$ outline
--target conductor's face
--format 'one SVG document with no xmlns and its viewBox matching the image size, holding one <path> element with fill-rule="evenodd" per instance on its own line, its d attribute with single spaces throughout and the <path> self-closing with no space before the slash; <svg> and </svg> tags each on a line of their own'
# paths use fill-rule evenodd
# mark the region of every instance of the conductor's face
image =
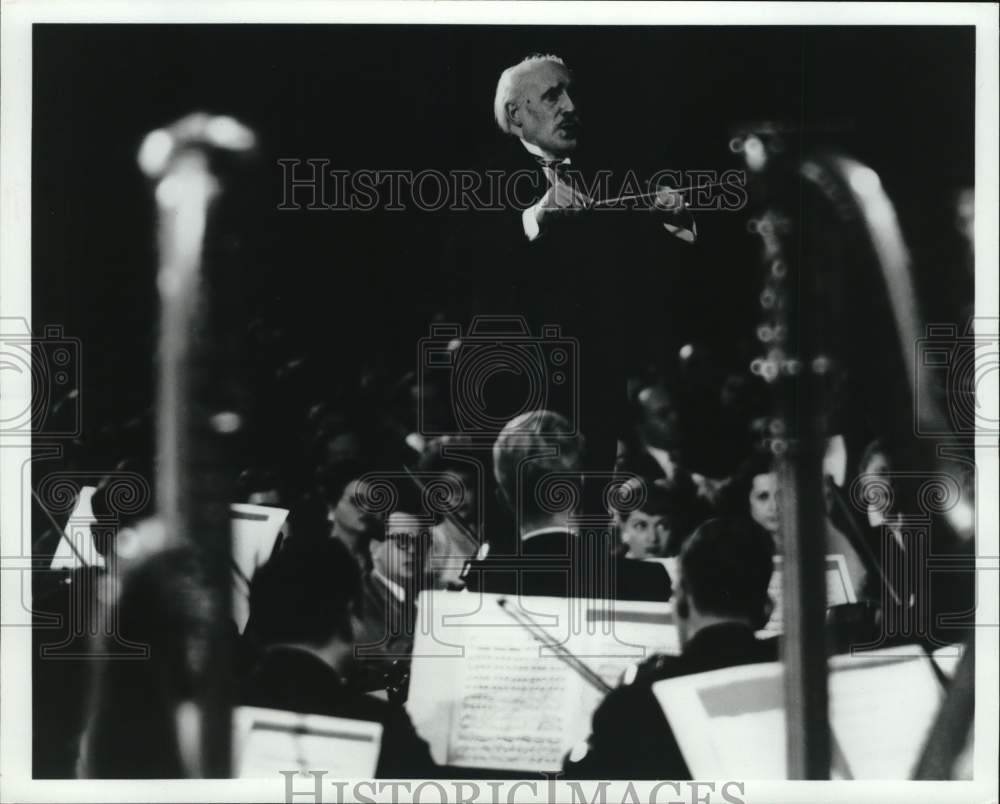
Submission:
<svg viewBox="0 0 1000 804">
<path fill-rule="evenodd" d="M 573 96 L 574 90 L 570 73 L 564 66 L 553 62 L 540 62 L 521 77 L 517 101 L 511 112 L 513 120 L 522 138 L 554 156 L 564 156 L 576 149 L 579 133 L 579 119 Z"/>
</svg>

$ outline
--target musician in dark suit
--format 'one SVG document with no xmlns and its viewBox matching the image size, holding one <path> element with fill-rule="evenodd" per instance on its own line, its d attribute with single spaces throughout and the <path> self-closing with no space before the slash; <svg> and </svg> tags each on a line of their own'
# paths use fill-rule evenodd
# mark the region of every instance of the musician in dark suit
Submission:
<svg viewBox="0 0 1000 804">
<path fill-rule="evenodd" d="M 377 532 L 370 544 L 371 570 L 363 576 L 360 605 L 354 620 L 356 641 L 355 666 L 357 681 L 366 689 L 381 689 L 403 685 L 412 651 L 416 616 L 416 600 L 420 591 L 427 586 L 427 559 L 437 518 L 424 513 L 419 493 L 411 481 L 404 479 L 394 484 L 395 502 L 385 519 L 384 531 Z"/>
<path fill-rule="evenodd" d="M 672 489 L 694 492 L 687 514 L 699 522 L 713 514 L 723 482 L 692 470 L 690 460 L 695 451 L 692 437 L 697 431 L 685 417 L 683 410 L 685 406 L 677 389 L 679 381 L 670 381 L 665 377 L 656 377 L 647 382 L 635 383 L 630 398 L 633 428 L 621 438 L 615 466 L 618 470 L 661 481 Z M 705 407 L 709 402 L 702 397 L 692 401 L 696 406 Z M 673 545 L 672 556 L 680 545 Z"/>
<path fill-rule="evenodd" d="M 939 506 L 936 512 L 925 491 L 935 474 L 914 471 L 921 464 L 914 453 L 914 446 L 901 436 L 876 438 L 864 449 L 852 497 L 865 506 L 861 530 L 869 570 L 860 597 L 880 602 L 881 618 L 878 636 L 879 644 L 922 641 L 931 649 L 962 640 L 974 610 L 973 587 L 966 572 L 930 572 L 929 563 L 945 561 L 959 567 L 970 559 L 971 543 L 958 537 Z M 955 477 L 957 465 L 950 468 Z"/>
<path fill-rule="evenodd" d="M 494 471 L 498 492 L 514 519 L 516 543 L 504 551 L 505 539 L 487 534 L 490 544 L 499 546 L 483 560 L 472 562 L 465 576 L 468 588 L 494 593 L 567 597 L 588 597 L 664 601 L 670 599 L 670 579 L 662 565 L 620 560 L 611 549 L 607 527 L 582 528 L 578 513 L 582 492 L 582 439 L 573 433 L 568 420 L 552 411 L 531 411 L 508 422 L 493 447 Z"/>
<path fill-rule="evenodd" d="M 258 632 L 266 646 L 261 659 L 244 684 L 242 702 L 246 705 L 378 722 L 385 728 L 376 773 L 381 778 L 435 776 L 427 744 L 419 738 L 402 707 L 368 696 L 349 683 L 355 647 L 351 610 L 360 592 L 361 576 L 350 552 L 337 540 L 291 542 L 254 576 L 251 592 L 251 607 Z"/>
<path fill-rule="evenodd" d="M 504 136 L 484 174 L 499 177 L 499 193 L 491 192 L 492 209 L 462 211 L 446 257 L 454 285 L 452 312 L 461 320 L 476 314 L 523 317 L 532 335 L 541 336 L 543 326 L 558 325 L 562 336 L 577 340 L 579 363 L 568 368 L 579 385 L 577 424 L 588 436 L 587 467 L 609 469 L 614 459 L 616 427 L 623 420 L 626 374 L 630 363 L 641 364 L 646 343 L 658 347 L 670 336 L 672 283 L 695 235 L 693 222 L 683 209 L 681 196 L 664 189 L 654 212 L 638 212 L 627 203 L 616 209 L 594 208 L 595 197 L 646 191 L 646 186 L 622 184 L 620 168 L 597 153 L 599 148 L 585 139 L 572 73 L 558 56 L 536 54 L 505 70 L 499 78 L 494 105 L 496 123 Z M 498 411 L 517 411 L 523 388 L 504 388 L 499 379 L 488 386 L 487 408 Z M 555 405 L 549 396 L 547 407 L 572 418 L 571 411 Z"/>
<path fill-rule="evenodd" d="M 692 778 L 671 728 L 651 689 L 656 681 L 738 665 L 778 660 L 776 640 L 757 640 L 754 634 L 769 618 L 772 606 L 767 590 L 772 571 L 773 544 L 769 536 L 759 529 L 750 529 L 737 519 L 714 519 L 704 523 L 684 544 L 679 557 L 679 585 L 675 600 L 675 613 L 683 652 L 678 657 L 657 655 L 626 672 L 620 685 L 608 695 L 593 715 L 592 732 L 587 741 L 574 748 L 564 761 L 564 771 L 571 778 L 628 779 L 688 779 Z"/>
</svg>

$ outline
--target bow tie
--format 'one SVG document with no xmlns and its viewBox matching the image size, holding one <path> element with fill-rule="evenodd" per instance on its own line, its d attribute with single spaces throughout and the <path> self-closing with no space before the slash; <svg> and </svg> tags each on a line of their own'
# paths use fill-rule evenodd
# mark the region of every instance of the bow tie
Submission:
<svg viewBox="0 0 1000 804">
<path fill-rule="evenodd" d="M 561 159 L 552 159 L 541 156 L 534 156 L 535 161 L 544 169 L 560 172 L 564 170 L 571 165 L 569 157 Z"/>
</svg>

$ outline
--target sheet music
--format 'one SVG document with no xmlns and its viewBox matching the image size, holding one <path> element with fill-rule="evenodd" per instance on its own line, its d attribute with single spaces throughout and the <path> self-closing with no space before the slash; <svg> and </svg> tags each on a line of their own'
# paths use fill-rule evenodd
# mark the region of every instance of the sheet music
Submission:
<svg viewBox="0 0 1000 804">
<path fill-rule="evenodd" d="M 828 607 L 857 602 L 856 592 L 849 573 L 845 557 L 840 554 L 825 555 L 825 575 L 827 590 L 827 603 Z M 781 556 L 774 556 L 774 569 L 768 588 L 768 592 L 774 604 L 773 613 L 765 628 L 758 632 L 759 638 L 783 634 L 783 562 Z"/>
<path fill-rule="evenodd" d="M 383 727 L 380 723 L 251 707 L 240 707 L 234 711 L 234 741 L 236 774 L 238 778 L 274 778 L 280 771 L 297 769 L 304 773 L 314 769 L 325 769 L 334 778 L 370 778 L 374 776 L 381 745 Z"/>
<path fill-rule="evenodd" d="M 249 583 L 257 569 L 268 560 L 273 550 L 280 530 L 288 514 L 286 509 L 240 503 L 229 506 L 232 529 L 232 557 L 234 565 L 233 578 L 234 587 L 233 602 L 233 616 L 240 633 L 244 631 L 249 615 Z"/>
<path fill-rule="evenodd" d="M 829 607 L 857 602 L 857 598 L 853 583 L 850 577 L 845 556 L 838 554 L 826 556 L 826 569 L 827 603 Z"/>
<path fill-rule="evenodd" d="M 50 564 L 51 570 L 66 569 L 72 570 L 82 566 L 79 555 L 91 566 L 105 567 L 105 560 L 94 544 L 91 526 L 96 520 L 92 510 L 92 498 L 97 490 L 95 486 L 82 486 L 80 490 L 73 510 L 68 519 L 63 532 L 73 547 L 64 539 L 59 541 Z"/>
<path fill-rule="evenodd" d="M 496 767 L 531 770 L 546 770 L 560 767 L 568 716 L 574 711 L 566 695 L 572 686 L 566 667 L 556 656 L 540 656 L 539 643 L 516 632 L 489 631 L 469 634 L 460 690 L 448 751 L 448 764 L 471 767 Z"/>
<path fill-rule="evenodd" d="M 912 649 L 905 647 L 899 651 L 875 651 L 871 657 L 860 654 L 834 657 L 831 661 L 830 688 L 830 721 L 854 779 L 906 779 L 910 777 L 943 696 L 942 691 L 925 657 L 912 655 Z"/>
<path fill-rule="evenodd" d="M 246 504 L 232 504 L 230 508 L 233 544 L 233 562 L 240 572 L 234 572 L 234 618 L 241 633 L 249 616 L 249 588 L 247 584 L 258 567 L 269 559 L 280 530 L 288 514 L 286 509 Z M 77 501 L 64 529 L 64 534 L 77 550 L 75 552 L 65 540 L 61 540 L 52 558 L 50 569 L 75 569 L 81 565 L 77 552 L 92 566 L 104 567 L 105 561 L 94 545 L 90 528 L 95 519 L 90 502 L 97 488 L 93 486 L 82 486 Z"/>
<path fill-rule="evenodd" d="M 946 645 L 932 652 L 933 658 L 936 664 L 946 677 L 953 678 L 957 669 L 959 663 L 964 653 L 965 645 L 960 643 L 958 644 Z"/>
<path fill-rule="evenodd" d="M 657 682 L 651 687 L 666 715 L 689 768 L 695 778 L 716 778 L 724 776 L 753 779 L 783 779 L 787 777 L 784 715 L 782 685 L 783 667 L 778 662 L 734 667 Z"/>
<path fill-rule="evenodd" d="M 567 647 L 612 687 L 617 685 L 623 673 L 629 666 L 641 662 L 655 654 L 679 655 L 680 645 L 673 617 L 672 604 L 666 603 L 623 601 L 595 601 L 594 606 L 587 611 L 588 627 L 581 635 L 573 635 L 567 641 Z"/>
<path fill-rule="evenodd" d="M 787 779 L 783 691 L 783 667 L 781 662 L 740 666 L 654 683 L 653 691 L 664 710 L 694 778 L 710 778 Z M 942 693 L 926 660 L 905 647 L 898 649 L 831 658 L 829 679 L 831 728 L 833 736 L 835 778 L 870 779 L 909 779 L 940 702 Z"/>
<path fill-rule="evenodd" d="M 421 594 L 419 605 L 432 613 L 432 633 L 417 633 L 407 708 L 418 732 L 428 743 L 436 761 L 459 766 L 535 772 L 559 770 L 566 751 L 589 734 L 592 714 L 604 696 L 550 648 L 545 646 L 497 603 L 504 596 L 436 591 Z M 589 601 L 534 597 L 508 600 L 506 605 L 531 621 L 599 675 L 610 686 L 615 686 L 626 668 L 656 652 L 678 652 L 678 641 L 669 603 Z"/>
</svg>

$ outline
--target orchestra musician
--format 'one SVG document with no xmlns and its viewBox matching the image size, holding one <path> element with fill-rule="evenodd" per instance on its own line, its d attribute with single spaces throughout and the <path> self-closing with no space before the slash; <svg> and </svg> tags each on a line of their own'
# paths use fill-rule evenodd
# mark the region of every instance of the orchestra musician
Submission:
<svg viewBox="0 0 1000 804">
<path fill-rule="evenodd" d="M 348 549 L 335 539 L 291 543 L 255 576 L 251 592 L 251 608 L 266 647 L 259 662 L 245 682 L 242 697 L 249 705 L 382 723 L 384 729 L 376 776 L 393 778 L 433 775 L 434 768 L 426 743 L 418 737 L 402 708 L 364 693 L 350 683 L 356 643 L 352 611 L 359 596 L 362 579 Z"/>
<path fill-rule="evenodd" d="M 505 556 L 496 551 L 472 562 L 464 575 L 469 589 L 492 593 L 538 595 L 553 597 L 594 597 L 626 600 L 669 601 L 672 583 L 662 565 L 614 556 L 610 544 L 600 539 L 601 533 L 581 532 L 576 518 L 583 491 L 582 455 L 583 439 L 573 434 L 568 419 L 552 411 L 541 410 L 524 413 L 507 423 L 493 447 L 494 473 L 499 495 L 515 521 L 517 547 Z M 594 563 L 608 567 L 608 573 L 594 573 Z M 493 541 L 503 543 L 496 535 Z"/>
<path fill-rule="evenodd" d="M 428 557 L 432 541 L 432 529 L 441 517 L 428 517 L 416 488 L 409 480 L 396 483 L 397 502 L 387 514 L 384 528 L 378 531 L 370 543 L 371 569 L 362 577 L 359 610 L 354 613 L 354 631 L 357 643 L 355 655 L 356 681 L 363 689 L 372 690 L 400 687 L 405 692 L 405 680 L 415 635 L 416 601 L 420 591 L 427 586 Z"/>
<path fill-rule="evenodd" d="M 590 738 L 573 749 L 564 761 L 564 770 L 569 778 L 626 779 L 688 779 L 692 778 L 672 730 L 651 689 L 655 681 L 745 664 L 774 661 L 779 657 L 776 639 L 759 640 L 754 635 L 771 616 L 772 603 L 768 594 L 774 550 L 773 542 L 766 532 L 735 519 L 715 518 L 703 524 L 684 542 L 678 562 L 679 582 L 674 603 L 682 651 L 680 656 L 657 655 L 627 670 L 619 687 L 610 692 L 594 714 Z"/>
</svg>

